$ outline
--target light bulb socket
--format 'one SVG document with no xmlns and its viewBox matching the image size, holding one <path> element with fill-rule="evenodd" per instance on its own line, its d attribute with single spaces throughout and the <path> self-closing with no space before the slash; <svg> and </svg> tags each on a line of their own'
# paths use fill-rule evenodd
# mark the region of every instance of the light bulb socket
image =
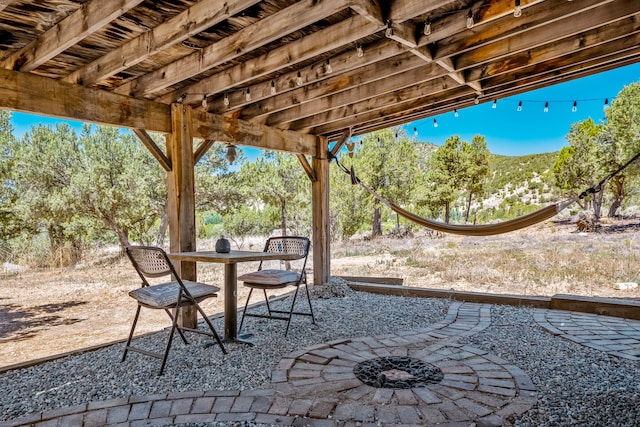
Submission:
<svg viewBox="0 0 640 427">
<path fill-rule="evenodd" d="M 388 20 L 387 22 L 387 26 L 385 32 L 385 36 L 388 38 L 392 37 L 394 33 L 393 34 L 393 29 L 391 20 Z"/>
</svg>

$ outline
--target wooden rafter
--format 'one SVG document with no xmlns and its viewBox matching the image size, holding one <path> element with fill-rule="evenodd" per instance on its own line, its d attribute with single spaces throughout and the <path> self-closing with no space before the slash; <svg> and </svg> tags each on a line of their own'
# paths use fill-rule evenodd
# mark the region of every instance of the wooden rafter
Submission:
<svg viewBox="0 0 640 427">
<path fill-rule="evenodd" d="M 0 63 L 1 68 L 15 69 L 25 72 L 33 70 L 102 27 L 140 3 L 143 0 L 132 0 L 104 2 L 103 0 L 92 0 L 51 28 L 23 48 L 14 53 L 8 58 Z"/>
<path fill-rule="evenodd" d="M 166 172 L 171 171 L 172 167 L 171 161 L 162 151 L 153 140 L 149 134 L 143 129 L 135 129 L 134 127 L 133 131 L 156 159 Z"/>
<path fill-rule="evenodd" d="M 255 4 L 259 0 L 238 0 L 230 2 L 225 0 L 203 0 L 169 20 L 149 30 L 67 76 L 64 81 L 91 85 L 139 63 L 151 56 L 204 30 Z M 95 3 L 105 4 L 100 0 L 94 0 Z"/>
</svg>

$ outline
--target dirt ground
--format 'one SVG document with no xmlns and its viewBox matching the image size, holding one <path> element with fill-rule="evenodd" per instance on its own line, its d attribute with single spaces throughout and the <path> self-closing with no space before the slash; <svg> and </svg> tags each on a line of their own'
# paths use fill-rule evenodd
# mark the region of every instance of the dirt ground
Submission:
<svg viewBox="0 0 640 427">
<path fill-rule="evenodd" d="M 0 368 L 123 339 L 127 336 L 135 311 L 135 302 L 126 294 L 138 285 L 140 280 L 126 258 L 115 258 L 84 267 L 38 271 L 28 270 L 17 273 L 0 272 Z M 414 262 L 416 258 L 437 258 L 438 254 L 448 249 L 455 248 L 470 254 L 481 254 L 493 247 L 500 251 L 515 250 L 534 253 L 553 250 L 560 244 L 576 247 L 579 252 L 591 250 L 603 237 L 597 234 L 575 233 L 575 224 L 554 224 L 551 230 L 548 226 L 534 227 L 522 232 L 488 238 L 473 239 L 457 236 L 441 236 L 435 239 L 425 235 L 402 239 L 353 240 L 349 242 L 332 243 L 332 275 L 403 277 L 405 285 L 468 291 L 537 294 L 567 293 L 638 299 L 640 295 L 640 289 L 621 290 L 611 286 L 599 287 L 596 292 L 590 287 L 571 288 L 571 280 L 543 288 L 527 287 L 514 280 L 497 277 L 495 272 L 466 272 L 468 279 L 447 276 L 447 272 L 435 272 Z M 628 249 L 640 244 L 640 233 L 638 225 L 627 225 L 606 235 L 607 242 Z M 168 324 L 168 317 L 162 311 L 144 310 L 136 332 L 143 333 L 159 330 Z M 198 265 L 198 280 L 222 286 L 223 266 L 214 264 Z M 224 291 L 218 297 L 204 302 L 202 307 L 211 314 L 223 311 Z M 238 274 L 256 269 L 257 263 L 239 264 Z M 245 288 L 238 286 L 238 305 L 243 306 L 246 296 Z M 514 265 L 516 270 L 527 270 L 526 266 Z M 634 256 L 631 270 L 638 271 Z M 479 269 L 477 265 L 470 265 L 466 268 Z M 505 289 L 505 281 L 512 285 Z"/>
</svg>

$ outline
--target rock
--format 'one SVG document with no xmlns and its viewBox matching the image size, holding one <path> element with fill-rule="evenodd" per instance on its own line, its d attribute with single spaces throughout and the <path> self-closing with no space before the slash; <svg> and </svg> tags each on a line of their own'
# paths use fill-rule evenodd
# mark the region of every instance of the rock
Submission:
<svg viewBox="0 0 640 427">
<path fill-rule="evenodd" d="M 618 282 L 614 284 L 614 287 L 619 290 L 630 290 L 638 288 L 638 284 L 634 282 Z"/>
</svg>

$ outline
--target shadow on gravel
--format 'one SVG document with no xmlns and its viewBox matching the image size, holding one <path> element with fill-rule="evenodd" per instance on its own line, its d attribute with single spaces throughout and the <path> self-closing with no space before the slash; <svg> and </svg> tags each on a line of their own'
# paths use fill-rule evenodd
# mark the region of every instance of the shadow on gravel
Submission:
<svg viewBox="0 0 640 427">
<path fill-rule="evenodd" d="M 0 342 L 10 340 L 23 340 L 35 336 L 39 330 L 60 325 L 68 325 L 80 322 L 83 319 L 67 318 L 61 313 L 68 308 L 88 304 L 84 301 L 71 301 L 59 304 L 47 304 L 33 307 L 26 309 L 14 304 L 0 304 Z"/>
</svg>

